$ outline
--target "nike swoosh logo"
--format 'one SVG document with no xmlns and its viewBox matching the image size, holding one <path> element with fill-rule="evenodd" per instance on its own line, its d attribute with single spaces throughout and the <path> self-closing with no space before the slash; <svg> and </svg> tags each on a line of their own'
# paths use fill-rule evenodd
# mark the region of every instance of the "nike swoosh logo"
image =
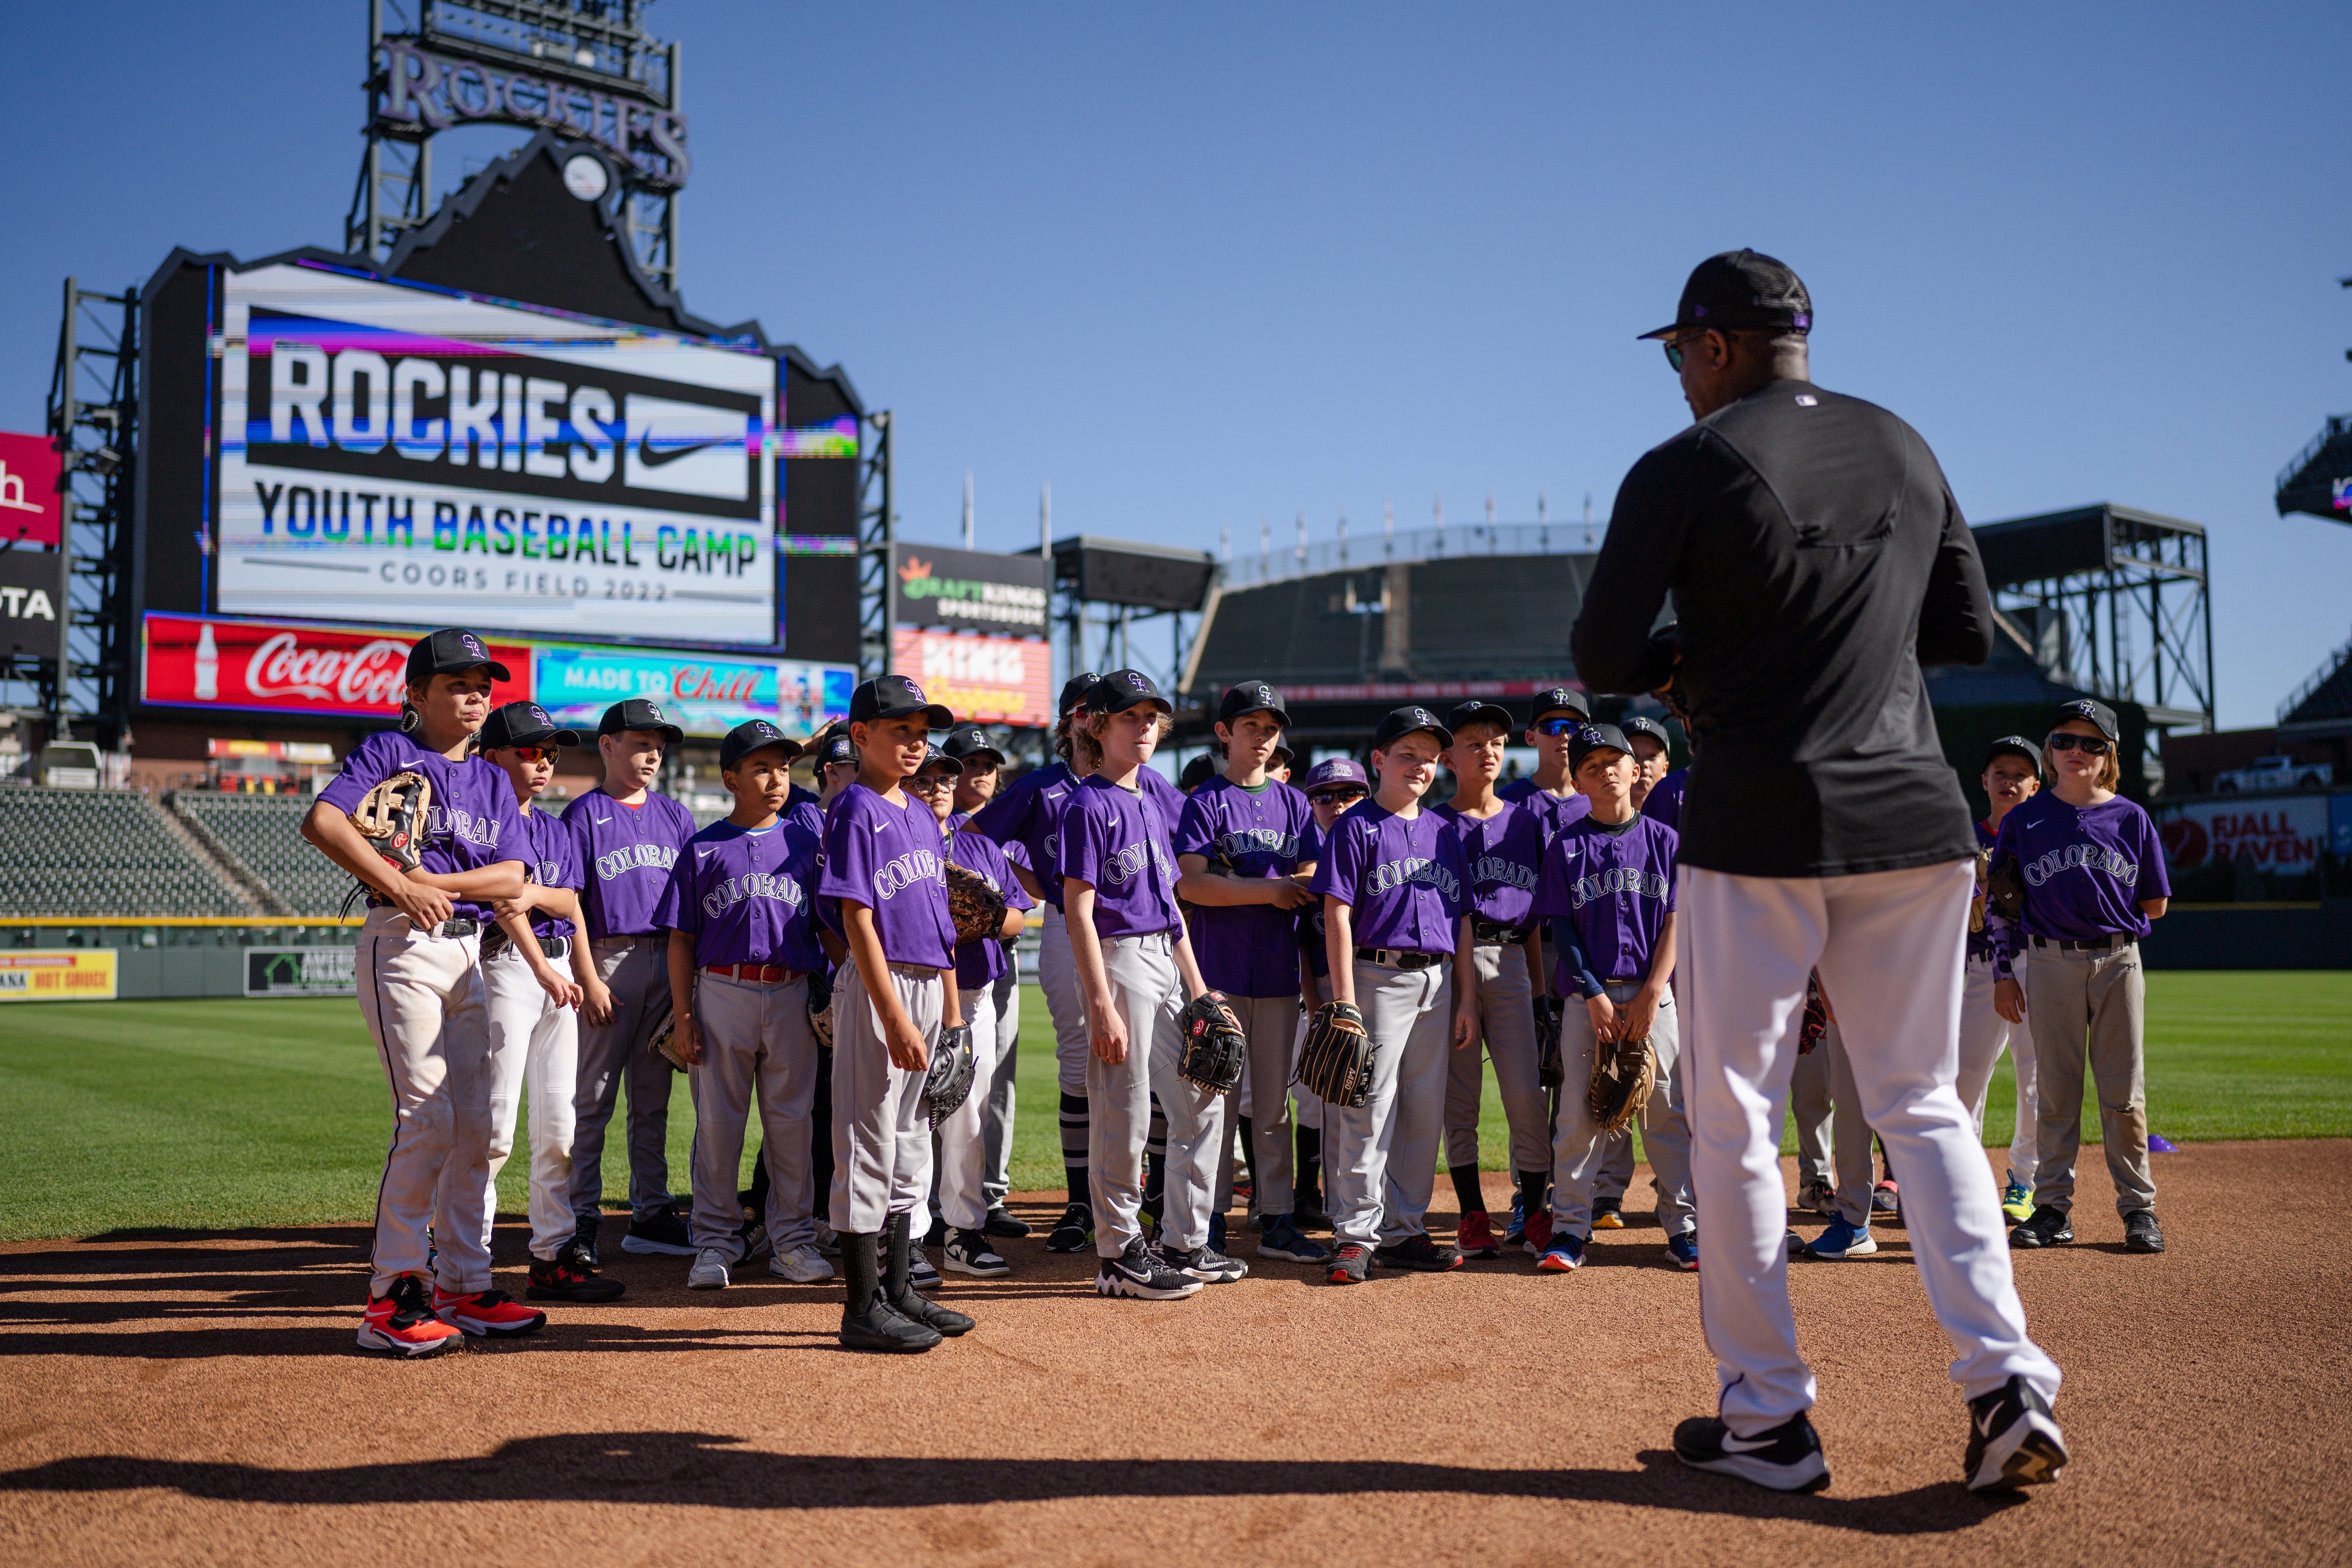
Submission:
<svg viewBox="0 0 2352 1568">
<path fill-rule="evenodd" d="M 612 820 L 608 817 L 593 819 L 593 822 L 597 825 L 604 825 Z"/>
<path fill-rule="evenodd" d="M 721 440 L 709 440 L 659 453 L 650 447 L 651 431 L 641 434 L 637 455 L 641 464 L 646 468 L 659 467 L 712 447 L 723 444 Z"/>
<path fill-rule="evenodd" d="M 1978 1421 L 1977 1425 L 1979 1435 L 1990 1438 L 1999 1413 L 1997 1407 Z"/>
<path fill-rule="evenodd" d="M 1727 1450 L 1736 1452 L 1751 1452 L 1771 1448 L 1777 1439 L 1743 1439 L 1727 1431 L 1721 1441 L 1721 1446 Z"/>
</svg>

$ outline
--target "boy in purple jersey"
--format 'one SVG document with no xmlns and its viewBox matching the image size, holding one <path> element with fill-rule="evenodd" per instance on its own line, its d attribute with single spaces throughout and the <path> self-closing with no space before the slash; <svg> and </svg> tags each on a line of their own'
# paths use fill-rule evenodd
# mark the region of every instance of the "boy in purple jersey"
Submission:
<svg viewBox="0 0 2352 1568">
<path fill-rule="evenodd" d="M 848 953 L 835 979 L 832 1216 L 848 1285 L 840 1342 L 850 1348 L 918 1353 L 973 1327 L 972 1319 L 922 1299 L 912 1286 L 912 1215 L 928 1198 L 931 1176 L 931 1134 L 924 1093 L 926 1068 L 944 1032 L 962 1028 L 938 818 L 902 787 L 927 759 L 929 730 L 950 728 L 953 716 L 905 676 L 885 675 L 863 682 L 852 695 L 849 735 L 859 754 L 859 776 L 829 808 L 818 893 L 836 903 Z"/>
<path fill-rule="evenodd" d="M 2011 1023 L 1995 1007 L 1996 967 L 1986 892 L 1981 883 L 2001 824 L 2011 810 L 2040 791 L 2039 754 L 2025 737 L 2010 735 L 1995 741 L 1989 750 L 1980 780 L 1990 804 L 1989 817 L 1974 825 L 1979 848 L 1979 889 L 1973 903 L 1967 943 L 1956 1088 L 1973 1113 L 1979 1140 L 1982 1138 L 1985 1101 L 1992 1071 L 2005 1046 L 2012 1057 L 2015 1080 L 2015 1110 L 2001 1207 L 2007 1218 L 2021 1222 L 2032 1217 L 2038 1114 L 2036 1065 L 2031 1031 L 2026 1022 Z"/>
<path fill-rule="evenodd" d="M 1545 825 L 1547 837 L 1585 814 L 1590 804 L 1576 789 L 1568 758 L 1570 739 L 1579 727 L 1591 721 L 1590 703 L 1581 691 L 1557 685 L 1534 695 L 1523 739 L 1538 752 L 1538 767 L 1532 776 L 1512 781 L 1496 791 L 1502 799 L 1533 810 Z"/>
<path fill-rule="evenodd" d="M 1671 741 L 1665 728 L 1655 720 L 1637 715 L 1626 717 L 1619 727 L 1632 747 L 1637 771 L 1630 799 L 1635 811 L 1643 811 L 1652 791 L 1666 776 L 1671 765 Z"/>
<path fill-rule="evenodd" d="M 1555 981 L 1562 997 L 1583 999 L 1562 1013 L 1561 1058 L 1565 1079 L 1553 1140 L 1552 1233 L 1538 1268 L 1564 1272 L 1582 1266 L 1589 1239 L 1592 1180 L 1601 1139 L 1581 1087 L 1589 1082 L 1599 1041 L 1649 1037 L 1657 1077 L 1640 1121 L 1671 1260 L 1685 1270 L 1696 1268 L 1696 1249 L 1689 1192 L 1689 1134 L 1678 1090 L 1678 1022 L 1668 981 L 1675 964 L 1675 866 L 1678 840 L 1674 831 L 1635 813 L 1630 797 L 1637 768 L 1624 734 L 1614 726 L 1586 726 L 1575 737 L 1572 761 L 1579 786 L 1592 801 L 1591 812 L 1551 841 L 1531 913 L 1549 921 L 1556 957 Z"/>
<path fill-rule="evenodd" d="M 1540 945 L 1529 913 L 1549 835 L 1533 810 L 1500 799 L 1494 788 L 1511 731 L 1511 716 L 1499 706 L 1473 699 L 1455 707 L 1446 719 L 1454 739 L 1444 757 L 1457 784 L 1453 800 L 1433 809 L 1458 838 L 1466 867 L 1473 932 L 1472 969 L 1487 1057 L 1491 1057 L 1509 1132 L 1511 1166 L 1523 1207 L 1537 1213 L 1551 1165 L 1549 1096 L 1539 1082 L 1533 998 L 1542 992 Z M 1450 1058 L 1444 1114 L 1444 1156 L 1461 1209 L 1456 1241 L 1466 1258 L 1491 1259 L 1500 1254 L 1483 1197 L 1479 1171 L 1478 1121 L 1484 1078 L 1478 1041 L 1475 1039 Z"/>
<path fill-rule="evenodd" d="M 1297 1030 L 1297 910 L 1314 902 L 1302 879 L 1302 839 L 1312 821 L 1305 796 L 1269 777 L 1267 767 L 1289 717 L 1277 693 L 1265 682 L 1235 685 L 1222 698 L 1213 733 L 1225 748 L 1224 770 L 1202 782 L 1187 800 L 1174 836 L 1181 896 L 1197 907 L 1191 930 L 1203 983 L 1225 995 L 1247 1038 L 1248 1114 L 1238 1119 L 1252 1145 L 1255 1207 L 1264 1218 L 1259 1256 L 1308 1264 L 1328 1261 L 1328 1250 L 1300 1234 L 1295 1217 L 1289 1088 Z"/>
<path fill-rule="evenodd" d="M 1087 694 L 1084 732 L 1101 760 L 1065 808 L 1060 826 L 1060 864 L 1070 944 L 1088 1019 L 1089 1192 L 1098 1263 L 1096 1289 L 1102 1295 L 1168 1301 L 1193 1295 L 1205 1282 L 1231 1282 L 1247 1270 L 1210 1246 L 1208 1229 L 1214 1158 L 1220 1148 L 1222 1097 L 1178 1076 L 1179 1015 L 1188 1000 L 1205 992 L 1175 897 L 1176 873 L 1171 833 L 1177 818 L 1141 781 L 1171 706 L 1147 675 L 1126 669 L 1101 678 Z M 1141 1230 L 1143 1157 L 1155 1092 L 1167 1121 L 1165 1255 Z"/>
<path fill-rule="evenodd" d="M 2015 862 L 2026 891 L 2021 920 L 1995 925 L 1996 1008 L 2011 1024 L 2029 1022 L 2035 1053 L 2039 1111 L 2033 1213 L 2010 1233 L 2012 1248 L 2042 1248 L 2072 1242 L 2071 1211 L 2081 1123 L 2085 1050 L 2097 1087 L 2105 1153 L 2131 1253 L 2164 1251 L 2148 1157 L 2144 1073 L 2145 982 L 2137 943 L 2168 908 L 2168 877 L 2156 831 L 2145 810 L 2114 792 L 2119 779 L 2117 719 L 2105 705 L 2085 697 L 2060 706 L 2042 758 L 2053 786 L 2014 808 L 2002 821 L 1993 852 L 1995 867 Z M 2021 955 L 2027 977 L 2023 991 L 2011 971 Z"/>
<path fill-rule="evenodd" d="M 665 964 L 677 1052 L 688 1061 L 697 1123 L 692 1153 L 692 1236 L 698 1256 L 686 1281 L 690 1290 L 724 1289 L 745 1257 L 747 1238 L 738 1185 L 748 1120 L 756 1103 L 761 1128 L 761 1161 L 769 1171 L 762 1217 L 771 1275 L 797 1283 L 824 1283 L 834 1274 L 816 1249 L 809 1130 L 819 1052 L 807 1009 L 807 977 L 824 963 L 813 918 L 818 830 L 791 800 L 790 766 L 801 748 L 767 720 L 754 719 L 730 730 L 719 748 L 720 777 L 735 800 L 729 817 L 695 834 L 680 856 L 655 915 L 667 933 Z"/>
<path fill-rule="evenodd" d="M 1329 831 L 1339 818 L 1369 798 L 1370 779 L 1360 763 L 1349 758 L 1333 758 L 1313 765 L 1303 786 L 1312 815 L 1300 849 L 1301 863 L 1318 863 Z M 1302 1084 L 1293 1083 L 1298 1155 L 1296 1181 L 1295 1218 L 1301 1228 L 1328 1228 L 1331 1221 L 1322 1199 L 1323 1101 Z M 1328 999 L 1329 958 L 1322 898 L 1312 896 L 1297 915 L 1297 936 L 1302 1004 L 1293 1047 L 1294 1065 L 1312 1012 Z"/>
<path fill-rule="evenodd" d="M 451 628 L 421 638 L 409 653 L 400 731 L 373 734 L 352 750 L 301 824 L 303 837 L 367 887 L 369 910 L 356 944 L 357 993 L 391 1088 L 396 1124 L 378 1192 L 369 1299 L 357 1340 L 362 1347 L 413 1356 L 439 1353 L 463 1333 L 500 1335 L 531 1333 L 546 1319 L 490 1287 L 489 1225 L 489 1018 L 478 945 L 493 901 L 520 894 L 525 884 L 525 835 L 512 786 L 493 764 L 470 753 L 489 710 L 493 681 L 510 678 L 476 633 Z M 378 782 L 404 770 L 421 774 L 433 791 L 416 870 L 397 870 L 352 823 L 349 814 Z M 428 1225 L 439 1239 L 438 1260 L 429 1260 Z"/>
<path fill-rule="evenodd" d="M 1380 783 L 1373 800 L 1336 821 L 1323 846 L 1311 887 L 1323 900 L 1333 999 L 1358 1009 L 1371 1046 L 1370 1093 L 1362 1107 L 1324 1104 L 1326 1181 L 1337 1249 L 1327 1277 L 1334 1284 L 1363 1283 L 1370 1262 L 1405 1270 L 1446 1271 L 1462 1266 L 1460 1249 L 1433 1242 L 1423 1228 L 1440 1144 L 1451 1048 L 1465 1048 L 1480 1035 L 1467 867 L 1451 824 L 1420 806 L 1453 735 L 1427 709 L 1415 706 L 1392 710 L 1376 730 L 1373 761 Z"/>
<path fill-rule="evenodd" d="M 1595 1230 L 1624 1228 L 1622 1209 L 1622 1197 L 1632 1183 L 1635 1167 L 1631 1128 L 1605 1136 L 1593 1179 L 1591 1228 Z M 1619 725 L 1631 746 L 1637 768 L 1631 797 L 1633 810 L 1675 828 L 1679 816 L 1656 815 L 1644 810 L 1653 789 L 1665 775 L 1670 754 L 1670 742 L 1665 729 L 1654 720 L 1633 715 Z M 1534 1250 L 1541 1252 L 1542 1245 L 1531 1243 Z"/>
<path fill-rule="evenodd" d="M 955 944 L 956 990 L 972 1037 L 975 1068 L 972 1092 L 960 1108 L 939 1124 L 935 1134 L 935 1171 L 929 1200 L 932 1229 L 946 1270 L 979 1278 L 1008 1276 L 1012 1269 L 989 1242 L 988 1152 L 984 1134 L 999 1037 L 994 1010 L 997 982 L 1009 967 L 1005 944 L 1023 930 L 1024 910 L 1034 906 L 1001 848 L 982 835 L 955 831 L 953 809 L 960 776 L 960 762 L 935 747 L 905 789 L 930 808 L 940 822 L 947 860 L 980 877 L 1006 900 L 1007 911 L 996 931 Z"/>
<path fill-rule="evenodd" d="M 491 1034 L 491 1187 L 511 1148 L 520 1091 L 527 1080 L 530 1089 L 530 1299 L 604 1301 L 623 1294 L 622 1282 L 600 1278 L 574 1244 L 572 1139 L 577 1077 L 579 978 L 591 971 L 585 944 L 576 936 L 583 877 L 575 840 L 558 817 L 532 804 L 551 782 L 558 750 L 578 746 L 577 734 L 558 727 L 538 705 L 519 701 L 495 709 L 481 731 L 482 752 L 511 781 L 530 855 L 522 893 L 494 906 L 502 929 L 518 918 L 532 932 L 535 946 L 509 939 L 507 929 L 485 937 L 482 964 Z"/>
</svg>

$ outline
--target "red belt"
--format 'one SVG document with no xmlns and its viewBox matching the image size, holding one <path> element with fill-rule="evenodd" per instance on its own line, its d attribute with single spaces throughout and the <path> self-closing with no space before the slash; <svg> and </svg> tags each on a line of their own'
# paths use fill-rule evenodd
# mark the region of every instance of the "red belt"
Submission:
<svg viewBox="0 0 2352 1568">
<path fill-rule="evenodd" d="M 784 984 L 804 977 L 805 972 L 779 966 L 745 963 L 707 966 L 706 972 L 745 981 L 762 984 Z"/>
</svg>

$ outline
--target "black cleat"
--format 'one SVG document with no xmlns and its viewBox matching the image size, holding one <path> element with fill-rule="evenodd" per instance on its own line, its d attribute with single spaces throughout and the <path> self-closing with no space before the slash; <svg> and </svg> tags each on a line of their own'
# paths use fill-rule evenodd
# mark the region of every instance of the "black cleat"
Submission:
<svg viewBox="0 0 2352 1568">
<path fill-rule="evenodd" d="M 2010 1242 L 2013 1249 L 2032 1249 L 2070 1244 L 2075 1239 L 2068 1214 L 2053 1206 L 2042 1205 L 2036 1207 L 2031 1218 L 2012 1228 L 2010 1233 Z"/>
<path fill-rule="evenodd" d="M 1032 1229 L 1027 1223 L 1013 1214 L 1002 1205 L 998 1204 L 991 1207 L 986 1214 L 982 1228 L 986 1235 L 992 1238 L 1011 1239 L 1026 1238 Z"/>
<path fill-rule="evenodd" d="M 2009 1490 L 2056 1481 L 2068 1458 L 2061 1433 L 2046 1402 L 2021 1376 L 2013 1376 L 2000 1389 L 1969 1401 L 1970 1430 L 1964 1463 L 1966 1484 L 1973 1491 Z"/>
<path fill-rule="evenodd" d="M 1100 1295 L 1158 1301 L 1184 1299 L 1203 1289 L 1203 1281 L 1174 1268 L 1139 1237 L 1130 1241 L 1119 1257 L 1100 1259 L 1096 1289 Z"/>
<path fill-rule="evenodd" d="M 1089 1207 L 1082 1202 L 1069 1205 L 1060 1221 L 1049 1235 L 1045 1248 L 1048 1252 L 1060 1253 L 1078 1252 L 1092 1245 L 1094 1238 L 1094 1222 Z"/>
<path fill-rule="evenodd" d="M 2126 1217 L 2126 1251 L 2137 1253 L 2160 1253 L 2166 1249 L 2166 1242 L 2154 1210 L 2143 1210 Z"/>
<path fill-rule="evenodd" d="M 651 1216 L 633 1220 L 622 1242 L 623 1250 L 633 1254 L 696 1257 L 698 1249 L 693 1245 L 687 1221 L 674 1205 Z"/>
<path fill-rule="evenodd" d="M 960 1336 L 975 1326 L 975 1319 L 934 1302 L 909 1289 L 903 1297 L 889 1303 L 897 1313 L 947 1338 Z"/>
<path fill-rule="evenodd" d="M 1342 1241 L 1328 1263 L 1327 1282 L 1337 1285 L 1349 1285 L 1366 1282 L 1372 1249 L 1360 1242 Z"/>
<path fill-rule="evenodd" d="M 1830 1485 L 1830 1477 L 1819 1440 L 1805 1414 L 1801 1412 L 1781 1424 L 1748 1438 L 1736 1436 L 1719 1418 L 1690 1418 L 1677 1425 L 1672 1443 L 1677 1458 L 1688 1467 L 1733 1476 L 1771 1490 L 1790 1492 L 1815 1492 Z"/>
<path fill-rule="evenodd" d="M 1374 1251 L 1372 1260 L 1382 1268 L 1415 1271 L 1436 1272 L 1449 1271 L 1462 1267 L 1465 1259 L 1454 1246 L 1436 1244 L 1426 1233 L 1418 1233 L 1399 1242 L 1381 1246 Z"/>
<path fill-rule="evenodd" d="M 905 1354 L 925 1352 L 941 1343 L 943 1337 L 938 1331 L 902 1315 L 877 1295 L 866 1312 L 860 1314 L 845 1313 L 839 1335 L 841 1344 L 850 1349 Z"/>
<path fill-rule="evenodd" d="M 625 1293 L 624 1282 L 601 1277 L 586 1260 L 583 1249 L 576 1242 L 562 1249 L 554 1261 L 534 1260 L 530 1266 L 526 1294 L 530 1300 L 594 1303 L 612 1301 Z"/>
<path fill-rule="evenodd" d="M 1247 1265 L 1223 1254 L 1212 1244 L 1192 1249 L 1170 1249 L 1164 1254 L 1166 1264 L 1178 1271 L 1206 1283 L 1225 1283 L 1237 1281 L 1247 1274 Z"/>
</svg>

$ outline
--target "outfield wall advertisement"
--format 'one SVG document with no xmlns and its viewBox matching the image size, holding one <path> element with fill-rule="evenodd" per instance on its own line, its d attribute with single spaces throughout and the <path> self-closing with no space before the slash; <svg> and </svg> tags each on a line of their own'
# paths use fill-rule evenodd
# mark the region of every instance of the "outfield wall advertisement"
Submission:
<svg viewBox="0 0 2352 1568">
<path fill-rule="evenodd" d="M 110 947 L 54 950 L 27 949 L 0 953 L 0 1003 L 114 999 L 117 993 L 117 954 Z"/>
<path fill-rule="evenodd" d="M 244 950 L 244 995 L 250 997 L 353 995 L 356 989 L 356 947 L 340 945 L 294 947 L 248 947 Z"/>
</svg>

